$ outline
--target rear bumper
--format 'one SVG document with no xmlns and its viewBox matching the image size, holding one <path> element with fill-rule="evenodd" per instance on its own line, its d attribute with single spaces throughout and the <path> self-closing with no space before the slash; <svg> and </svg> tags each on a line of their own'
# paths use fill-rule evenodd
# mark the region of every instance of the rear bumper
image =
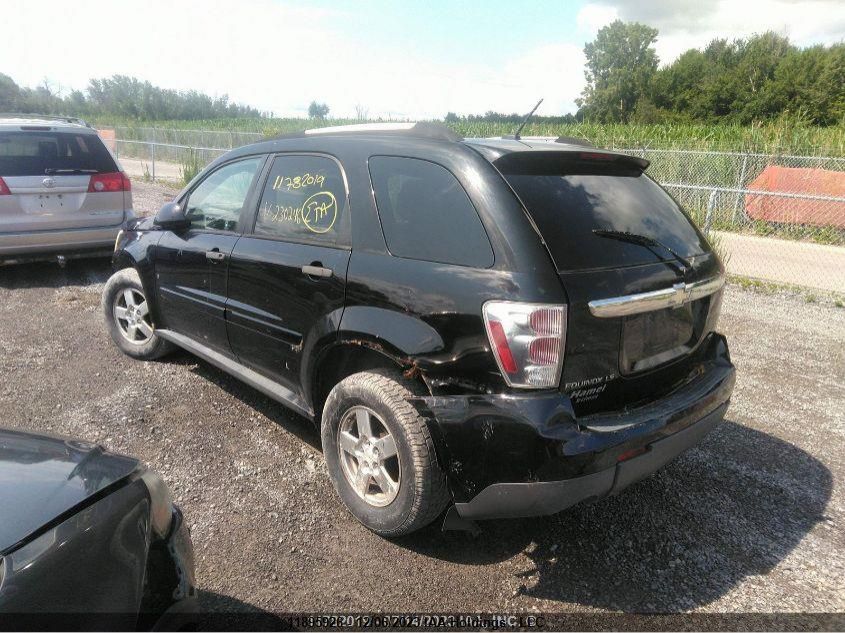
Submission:
<svg viewBox="0 0 845 633">
<path fill-rule="evenodd" d="M 458 515 L 471 519 L 530 516 L 556 513 L 584 499 L 598 497 L 617 491 L 656 470 L 682 452 L 698 443 L 724 417 L 735 381 L 735 369 L 731 363 L 725 338 L 712 334 L 705 359 L 686 383 L 659 400 L 629 411 L 577 418 L 567 395 L 556 392 L 525 394 L 487 394 L 417 398 L 419 408 L 435 419 L 431 432 L 438 439 L 438 458 L 446 471 Z M 632 451 L 638 456 L 627 459 L 625 454 Z"/>
<path fill-rule="evenodd" d="M 51 259 L 59 255 L 70 257 L 93 252 L 107 254 L 113 250 L 115 240 L 122 225 L 115 226 L 78 229 L 69 229 L 53 231 L 41 231 L 10 233 L 0 233 L 0 263 L 12 263 L 18 261 L 31 261 L 35 259 Z M 130 212 L 127 217 L 133 217 Z"/>
<path fill-rule="evenodd" d="M 459 516 L 468 519 L 499 518 L 514 518 L 555 514 L 582 501 L 615 493 L 651 474 L 691 447 L 699 443 L 723 418 L 728 406 L 726 403 L 697 422 L 672 435 L 648 444 L 645 453 L 593 474 L 560 481 L 529 483 L 503 483 L 490 485 L 469 502 L 454 504 Z"/>
</svg>

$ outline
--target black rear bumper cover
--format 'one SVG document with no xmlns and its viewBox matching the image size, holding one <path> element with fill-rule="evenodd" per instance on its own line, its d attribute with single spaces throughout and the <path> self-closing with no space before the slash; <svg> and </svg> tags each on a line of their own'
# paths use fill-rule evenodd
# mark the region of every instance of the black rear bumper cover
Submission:
<svg viewBox="0 0 845 633">
<path fill-rule="evenodd" d="M 662 398 L 635 409 L 577 418 L 567 395 L 557 392 L 547 392 L 423 397 L 414 399 L 419 409 L 432 419 L 431 431 L 438 445 L 438 460 L 446 472 L 455 507 L 460 517 L 474 519 L 531 516 L 556 513 L 578 502 L 616 492 L 656 470 L 688 448 L 698 443 L 724 416 L 734 387 L 735 371 L 723 336 L 712 335 L 704 361 L 698 365 L 685 383 Z M 628 450 L 639 454 L 626 460 Z"/>
<path fill-rule="evenodd" d="M 506 483 L 492 484 L 484 489 L 469 502 L 454 504 L 458 514 L 464 519 L 513 518 L 555 514 L 582 501 L 616 493 L 657 470 L 689 448 L 699 443 L 723 418 L 728 405 L 726 403 L 706 417 L 681 431 L 647 445 L 645 453 L 598 472 L 566 480 L 529 483 Z"/>
</svg>

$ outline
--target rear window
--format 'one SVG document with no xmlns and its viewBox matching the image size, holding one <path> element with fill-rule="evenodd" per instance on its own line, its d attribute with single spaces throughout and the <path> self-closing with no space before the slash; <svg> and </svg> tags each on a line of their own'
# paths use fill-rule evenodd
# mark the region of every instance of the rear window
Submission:
<svg viewBox="0 0 845 633">
<path fill-rule="evenodd" d="M 54 170 L 81 170 L 101 173 L 118 171 L 116 164 L 98 136 L 92 134 L 40 131 L 16 131 L 14 132 L 0 132 L 0 176 L 32 176 L 43 175 Z"/>
<path fill-rule="evenodd" d="M 493 251 L 482 223 L 466 192 L 452 173 L 440 165 L 424 160 L 398 157 L 374 156 L 369 159 L 369 168 L 381 223 L 387 246 L 392 255 L 403 258 L 483 268 L 491 266 L 494 261 Z"/>
<path fill-rule="evenodd" d="M 520 161 L 511 159 L 503 166 L 497 164 L 506 179 L 523 202 L 548 246 L 557 266 L 560 271 L 623 267 L 658 261 L 659 257 L 647 247 L 595 235 L 594 230 L 629 232 L 651 238 L 670 248 L 683 257 L 705 252 L 710 249 L 692 223 L 668 194 L 640 170 L 573 162 L 559 159 L 548 160 L 528 157 Z"/>
</svg>

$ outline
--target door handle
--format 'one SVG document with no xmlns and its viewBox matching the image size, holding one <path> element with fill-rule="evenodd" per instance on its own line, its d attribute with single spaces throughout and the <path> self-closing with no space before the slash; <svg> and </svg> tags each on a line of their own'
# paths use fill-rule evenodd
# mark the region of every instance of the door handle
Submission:
<svg viewBox="0 0 845 633">
<path fill-rule="evenodd" d="M 206 251 L 205 255 L 207 259 L 211 261 L 221 261 L 226 258 L 226 254 L 215 249 L 216 250 Z"/>
<path fill-rule="evenodd" d="M 319 262 L 315 262 L 310 265 L 302 265 L 301 271 L 306 275 L 313 278 L 329 278 L 333 275 L 333 271 L 329 268 L 322 267 Z"/>
</svg>

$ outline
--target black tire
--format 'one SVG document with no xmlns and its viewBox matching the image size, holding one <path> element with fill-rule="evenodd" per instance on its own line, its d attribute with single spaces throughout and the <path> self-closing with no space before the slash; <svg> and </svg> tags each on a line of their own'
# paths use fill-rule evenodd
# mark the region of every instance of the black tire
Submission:
<svg viewBox="0 0 845 633">
<path fill-rule="evenodd" d="M 173 350 L 173 346 L 156 334 L 148 317 L 137 317 L 138 320 L 143 319 L 143 324 L 139 324 L 135 330 L 137 339 L 133 341 L 128 337 L 129 326 L 127 321 L 119 321 L 115 310 L 127 305 L 126 300 L 122 298 L 126 290 L 130 290 L 136 302 L 139 296 L 146 302 L 146 296 L 139 276 L 136 270 L 132 268 L 127 268 L 114 273 L 107 282 L 103 291 L 101 305 L 109 333 L 116 346 L 124 353 L 133 358 L 141 360 L 151 360 L 159 358 Z M 149 331 L 149 335 L 139 331 L 141 327 Z"/>
<path fill-rule="evenodd" d="M 424 417 L 406 400 L 419 390 L 414 383 L 404 380 L 398 371 L 372 370 L 349 376 L 334 387 L 326 400 L 321 423 L 321 436 L 325 460 L 336 491 L 352 515 L 370 530 L 382 536 L 393 537 L 408 534 L 424 527 L 436 519 L 450 501 L 445 475 L 437 462 L 434 444 Z M 398 456 L 398 470 L 400 474 L 396 496 L 388 505 L 381 507 L 372 506 L 355 490 L 345 474 L 338 442 L 339 430 L 346 415 L 355 408 L 365 407 L 376 413 L 379 424 L 393 436 Z"/>
</svg>

